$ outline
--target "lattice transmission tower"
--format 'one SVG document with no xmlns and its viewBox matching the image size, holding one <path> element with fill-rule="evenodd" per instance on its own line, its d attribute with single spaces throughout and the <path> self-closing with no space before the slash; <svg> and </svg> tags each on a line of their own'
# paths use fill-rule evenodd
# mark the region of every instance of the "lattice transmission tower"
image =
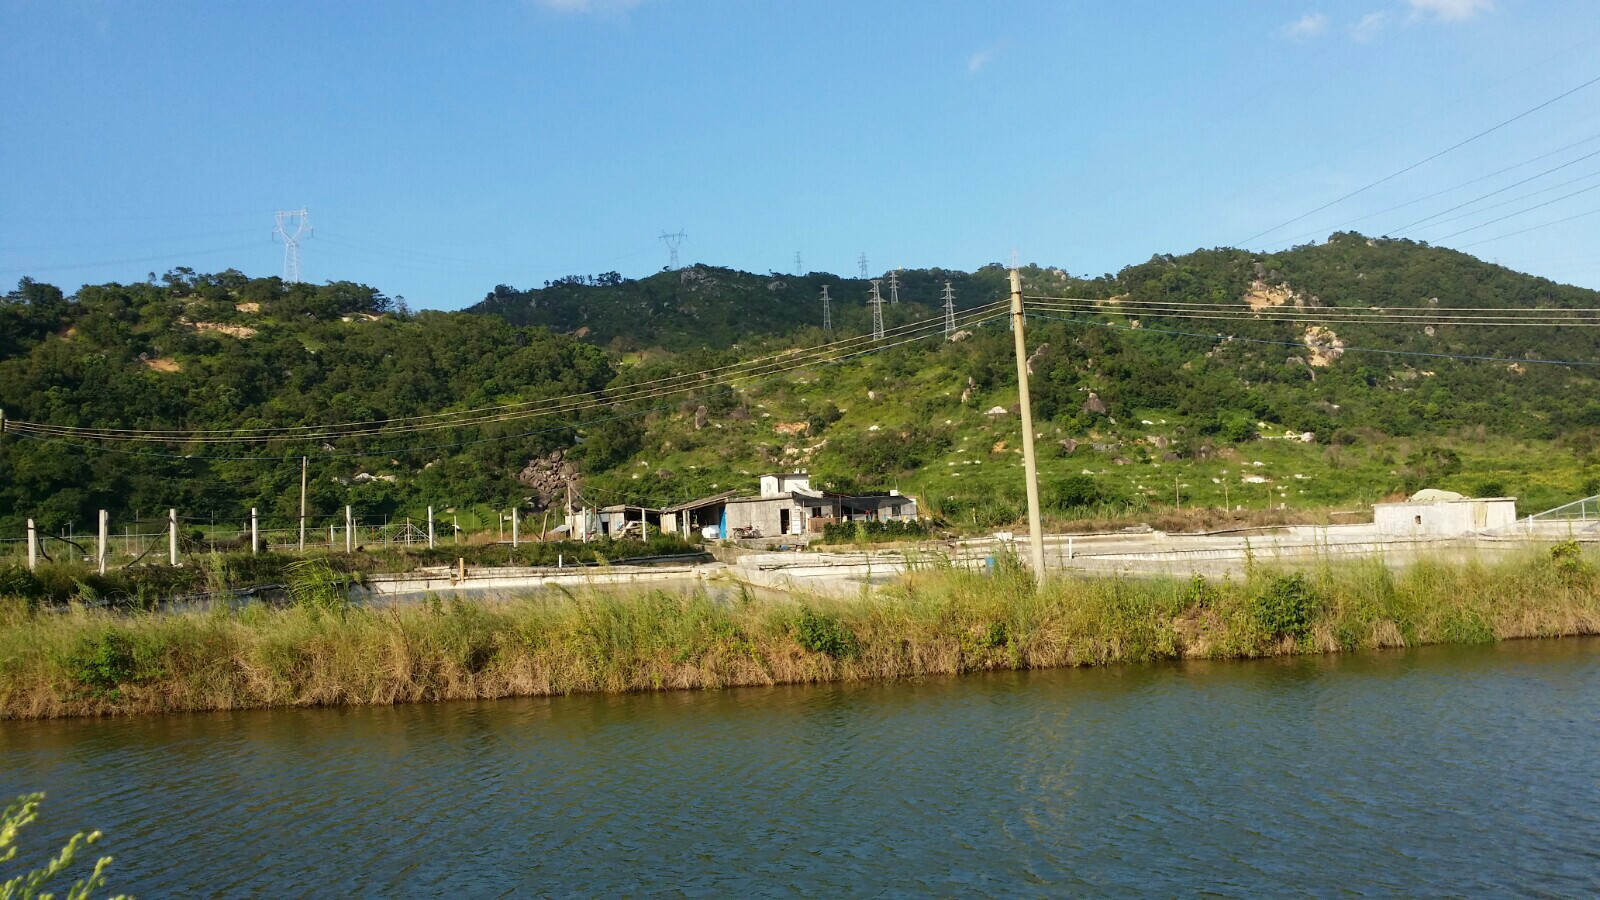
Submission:
<svg viewBox="0 0 1600 900">
<path fill-rule="evenodd" d="M 885 336 L 883 317 L 883 299 L 880 293 L 881 280 L 873 279 L 871 283 L 871 294 L 869 303 L 872 308 L 872 322 L 873 332 L 872 336 L 874 340 L 882 340 Z"/>
<path fill-rule="evenodd" d="M 825 284 L 821 290 L 821 295 L 823 315 L 823 327 L 826 332 L 831 332 L 832 328 L 831 319 L 831 302 L 829 294 L 829 287 Z"/>
<path fill-rule="evenodd" d="M 799 276 L 803 274 L 802 261 L 802 257 L 801 252 L 797 250 L 794 255 L 795 275 Z"/>
<path fill-rule="evenodd" d="M 301 266 L 299 250 L 300 241 L 310 236 L 313 230 L 306 207 L 298 210 L 280 210 L 275 213 L 275 229 L 273 233 L 273 239 L 281 239 L 285 246 L 284 269 L 283 280 L 287 283 L 297 283 L 301 281 Z"/>
<path fill-rule="evenodd" d="M 679 269 L 679 248 L 688 235 L 681 230 L 675 233 L 669 233 L 663 232 L 659 238 L 665 243 L 669 250 L 669 269 Z"/>
<path fill-rule="evenodd" d="M 945 281 L 943 293 L 944 311 L 944 333 L 947 338 L 953 335 L 956 329 L 956 324 L 953 289 L 950 281 Z"/>
<path fill-rule="evenodd" d="M 866 279 L 869 273 L 868 266 L 868 258 L 864 251 L 860 255 L 858 260 L 860 275 L 861 279 Z"/>
<path fill-rule="evenodd" d="M 898 270 L 894 270 L 890 272 L 889 286 L 890 284 L 890 305 L 898 305 L 898 290 L 899 286 L 898 279 Z"/>
</svg>

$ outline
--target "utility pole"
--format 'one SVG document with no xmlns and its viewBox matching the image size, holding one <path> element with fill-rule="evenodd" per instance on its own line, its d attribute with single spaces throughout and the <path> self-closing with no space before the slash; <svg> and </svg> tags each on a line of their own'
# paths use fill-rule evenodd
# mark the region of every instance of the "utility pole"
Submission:
<svg viewBox="0 0 1600 900">
<path fill-rule="evenodd" d="M 257 556 L 259 549 L 258 511 L 256 507 L 252 507 L 250 511 L 251 521 L 250 525 L 251 535 L 251 554 Z"/>
<path fill-rule="evenodd" d="M 37 528 L 34 520 L 30 518 L 26 520 L 27 538 L 27 548 L 28 568 L 30 572 L 37 569 L 39 552 L 39 545 Z"/>
<path fill-rule="evenodd" d="M 306 207 L 298 210 L 280 210 L 275 213 L 276 227 L 273 235 L 273 239 L 281 239 L 285 247 L 284 270 L 283 280 L 289 284 L 301 282 L 301 272 L 299 248 L 301 239 L 310 237 L 313 231 Z"/>
<path fill-rule="evenodd" d="M 668 246 L 670 258 L 669 269 L 675 270 L 679 268 L 679 248 L 686 237 L 686 233 L 681 230 L 675 233 L 669 233 L 663 232 L 659 238 Z"/>
<path fill-rule="evenodd" d="M 898 269 L 890 272 L 889 284 L 890 286 L 890 305 L 898 305 Z"/>
<path fill-rule="evenodd" d="M 435 534 L 434 509 L 431 505 L 427 507 L 428 539 L 428 545 L 429 549 L 435 548 Z"/>
<path fill-rule="evenodd" d="M 829 287 L 824 284 L 821 295 L 823 310 L 823 327 L 825 331 L 831 333 L 832 329 L 831 320 L 831 303 L 829 293 Z"/>
<path fill-rule="evenodd" d="M 177 567 L 179 563 L 178 521 L 176 508 L 170 508 L 168 517 L 169 529 L 169 564 L 173 567 Z"/>
<path fill-rule="evenodd" d="M 880 280 L 871 280 L 871 293 L 869 304 L 872 309 L 872 340 L 883 340 L 885 336 L 882 311 L 883 300 L 880 294 Z"/>
<path fill-rule="evenodd" d="M 307 485 L 307 457 L 302 455 L 302 467 L 300 491 L 299 522 L 299 550 L 303 553 L 305 549 L 306 535 L 306 507 Z"/>
<path fill-rule="evenodd" d="M 868 267 L 868 259 L 866 254 L 863 250 L 859 256 L 858 262 L 861 279 L 867 279 L 869 272 Z"/>
<path fill-rule="evenodd" d="M 108 511 L 99 509 L 98 522 L 97 547 L 97 566 L 99 574 L 105 575 L 107 567 L 108 545 L 109 540 L 108 527 Z"/>
<path fill-rule="evenodd" d="M 945 281 L 944 286 L 943 298 L 944 304 L 944 333 L 947 339 L 955 333 L 956 326 L 953 290 L 950 281 Z"/>
<path fill-rule="evenodd" d="M 1024 329 L 1025 316 L 1019 270 L 1014 267 L 1010 270 L 1011 312 L 1018 378 L 1020 412 L 1032 561 L 1035 578 L 1042 581 L 1044 577 L 1044 555 L 1036 457 L 1027 364 L 1027 353 Z"/>
<path fill-rule="evenodd" d="M 353 510 L 350 505 L 346 505 L 345 514 L 345 547 L 346 553 L 352 553 L 354 549 L 354 536 L 353 532 L 354 524 Z"/>
</svg>

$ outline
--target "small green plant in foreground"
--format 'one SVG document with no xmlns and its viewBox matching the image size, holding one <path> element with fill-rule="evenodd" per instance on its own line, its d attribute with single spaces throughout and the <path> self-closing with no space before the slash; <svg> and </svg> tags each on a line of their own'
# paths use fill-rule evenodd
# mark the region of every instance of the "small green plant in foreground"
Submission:
<svg viewBox="0 0 1600 900">
<path fill-rule="evenodd" d="M 858 644 L 854 634 L 834 617 L 805 609 L 801 613 L 795 627 L 797 641 L 805 650 L 821 653 L 835 659 L 852 658 L 858 650 Z"/>
<path fill-rule="evenodd" d="M 101 837 L 99 830 L 74 834 L 57 854 L 41 867 L 28 870 L 0 882 L 0 900 L 50 900 L 57 896 L 54 891 L 46 891 L 51 882 L 72 866 L 81 850 L 98 842 Z M 22 795 L 0 812 L 0 864 L 12 862 L 17 856 L 16 838 L 22 829 L 37 820 L 39 807 L 44 797 L 44 793 Z M 98 859 L 88 877 L 78 880 L 66 891 L 65 900 L 90 900 L 95 891 L 105 886 L 105 871 L 112 861 L 112 857 L 106 856 Z M 132 900 L 124 894 L 110 900 Z"/>
<path fill-rule="evenodd" d="M 1252 617 L 1262 629 L 1273 636 L 1290 636 L 1303 639 L 1309 632 L 1313 617 L 1319 605 L 1319 599 L 1304 573 L 1296 572 L 1287 574 L 1271 574 L 1250 597 Z"/>
</svg>

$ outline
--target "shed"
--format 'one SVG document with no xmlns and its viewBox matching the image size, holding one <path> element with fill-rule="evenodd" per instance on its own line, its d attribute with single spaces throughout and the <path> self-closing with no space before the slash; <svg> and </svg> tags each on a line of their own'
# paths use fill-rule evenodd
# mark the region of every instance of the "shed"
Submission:
<svg viewBox="0 0 1600 900">
<path fill-rule="evenodd" d="M 1516 521 L 1515 497 L 1469 498 L 1454 492 L 1426 488 L 1405 501 L 1375 504 L 1374 509 L 1374 524 L 1378 533 L 1386 535 L 1402 535 L 1459 536 L 1510 525 Z"/>
</svg>

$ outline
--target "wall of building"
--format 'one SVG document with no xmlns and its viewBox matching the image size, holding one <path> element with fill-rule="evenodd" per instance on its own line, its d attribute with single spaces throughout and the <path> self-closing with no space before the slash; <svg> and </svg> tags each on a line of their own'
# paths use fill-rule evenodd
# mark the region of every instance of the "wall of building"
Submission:
<svg viewBox="0 0 1600 900">
<path fill-rule="evenodd" d="M 753 527 L 759 529 L 761 536 L 770 537 L 782 534 L 803 534 L 805 529 L 806 512 L 804 507 L 798 504 L 791 498 L 771 498 L 742 502 L 731 502 L 726 506 L 729 535 L 737 534 L 737 529 Z M 789 510 L 789 527 L 787 531 L 781 528 L 783 510 Z"/>
<path fill-rule="evenodd" d="M 1451 536 L 1476 532 L 1511 524 L 1516 520 L 1515 501 L 1507 499 L 1490 499 L 1416 503 L 1377 504 L 1374 509 L 1374 522 L 1376 530 L 1382 534 Z"/>
</svg>

